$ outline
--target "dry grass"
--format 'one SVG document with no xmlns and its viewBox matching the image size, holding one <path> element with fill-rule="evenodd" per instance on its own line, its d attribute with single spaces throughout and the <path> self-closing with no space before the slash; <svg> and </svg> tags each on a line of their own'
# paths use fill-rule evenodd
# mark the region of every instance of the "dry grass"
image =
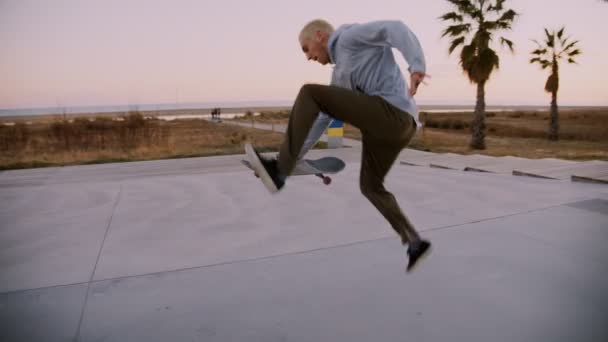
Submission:
<svg viewBox="0 0 608 342">
<path fill-rule="evenodd" d="M 40 117 L 26 125 L 24 119 L 13 126 L 0 125 L 0 169 L 27 168 L 31 167 L 188 157 L 242 153 L 244 142 L 249 141 L 267 151 L 276 151 L 283 138 L 281 133 L 270 132 L 230 125 L 214 123 L 198 119 L 166 121 L 153 119 L 145 121 L 140 112 L 122 115 L 123 121 L 117 121 L 116 116 L 78 117 L 69 120 L 65 117 Z M 435 152 L 448 152 L 465 154 L 476 153 L 497 156 L 510 155 L 531 158 L 544 158 L 548 157 L 579 160 L 599 159 L 608 160 L 608 110 L 585 110 L 561 111 L 560 116 L 560 141 L 554 142 L 547 141 L 548 112 L 510 112 L 488 113 L 486 141 L 488 148 L 483 151 L 469 149 L 471 113 L 442 114 L 436 113 L 421 114 L 421 120 L 426 122 L 425 128 L 420 130 L 410 144 L 411 148 Z M 239 120 L 273 123 L 287 123 L 289 115 L 289 110 L 263 111 L 260 116 L 250 116 Z M 349 125 L 345 125 L 345 137 L 361 139 L 360 131 Z"/>
<path fill-rule="evenodd" d="M 246 122 L 251 122 L 252 120 L 256 122 L 269 124 L 272 123 L 284 123 L 288 121 L 290 113 L 289 108 L 284 110 L 274 111 L 267 110 L 269 111 L 261 111 L 259 115 L 254 116 L 252 111 L 247 111 L 245 116 L 231 119 L 235 121 Z"/>
<path fill-rule="evenodd" d="M 527 111 L 516 111 L 514 112 L 488 112 L 486 122 L 488 136 L 532 138 L 547 138 L 549 116 L 549 112 Z M 599 142 L 608 140 L 608 110 L 594 109 L 592 110 L 564 110 L 560 112 L 560 139 L 568 140 L 595 141 Z M 426 113 L 422 112 L 420 116 L 426 127 L 454 130 L 469 130 L 472 118 L 472 113 Z"/>
<path fill-rule="evenodd" d="M 140 113 L 131 113 L 119 121 L 104 117 L 97 117 L 92 121 L 88 118 L 78 118 L 72 121 L 57 119 L 49 122 L 41 121 L 28 125 L 21 123 L 11 126 L 0 125 L 0 169 L 9 169 L 59 165 L 66 165 L 186 157 L 204 156 L 242 153 L 244 142 L 249 141 L 265 151 L 277 150 L 283 135 L 279 133 L 268 132 L 229 125 L 219 124 L 200 119 L 165 121 L 153 119 L 146 121 Z"/>
<path fill-rule="evenodd" d="M 490 135 L 486 137 L 486 151 L 473 150 L 468 147 L 470 140 L 470 134 L 464 131 L 460 133 L 437 129 L 419 130 L 410 144 L 409 148 L 440 153 L 479 154 L 494 156 L 514 156 L 528 158 L 555 158 L 575 160 L 590 160 L 595 159 L 608 160 L 608 143 L 604 142 L 569 140 L 563 140 L 555 142 L 550 141 L 545 138 L 501 137 Z"/>
<path fill-rule="evenodd" d="M 549 112 L 525 111 L 489 113 L 486 121 L 487 131 L 486 141 L 487 149 L 482 151 L 469 149 L 471 113 L 421 113 L 420 120 L 426 123 L 424 129 L 419 130 L 410 144 L 410 148 L 440 153 L 481 154 L 496 156 L 504 156 L 508 155 L 529 158 L 557 158 L 575 160 L 589 160 L 593 159 L 608 160 L 608 110 L 604 109 L 582 110 L 578 109 L 560 112 L 560 140 L 556 142 L 548 141 L 547 136 Z M 361 140 L 361 135 L 357 128 L 345 124 L 345 137 Z"/>
</svg>

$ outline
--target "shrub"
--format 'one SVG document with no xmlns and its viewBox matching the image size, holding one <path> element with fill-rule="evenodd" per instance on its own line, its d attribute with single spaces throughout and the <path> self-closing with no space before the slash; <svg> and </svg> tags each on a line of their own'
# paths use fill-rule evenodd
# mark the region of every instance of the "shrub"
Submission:
<svg viewBox="0 0 608 342">
<path fill-rule="evenodd" d="M 521 118 L 523 117 L 523 113 L 521 112 L 512 112 L 514 113 L 509 113 L 507 116 L 510 118 Z"/>
<path fill-rule="evenodd" d="M 462 120 L 458 119 L 454 119 L 451 124 L 451 128 L 453 129 L 460 130 L 465 129 L 468 127 L 468 123 Z"/>
<path fill-rule="evenodd" d="M 247 140 L 248 137 L 246 133 L 242 132 L 233 132 L 230 137 L 230 143 L 234 145 L 238 145 Z"/>
<path fill-rule="evenodd" d="M 23 150 L 27 145 L 30 137 L 30 133 L 27 126 L 23 123 L 19 122 L 14 125 L 10 126 L 4 125 L 0 125 L 0 147 L 5 151 L 10 151 L 17 152 Z"/>
</svg>

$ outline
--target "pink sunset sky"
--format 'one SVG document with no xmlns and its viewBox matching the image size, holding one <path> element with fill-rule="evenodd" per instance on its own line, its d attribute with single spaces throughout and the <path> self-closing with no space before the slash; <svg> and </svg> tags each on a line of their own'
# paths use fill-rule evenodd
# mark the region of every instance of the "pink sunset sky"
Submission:
<svg viewBox="0 0 608 342">
<path fill-rule="evenodd" d="M 457 52 L 450 57 L 447 52 L 449 41 L 440 37 L 445 24 L 436 19 L 452 8 L 446 0 L 324 0 L 293 1 L 289 0 L 173 0 L 58 0 L 54 1 L 0 0 L 0 108 L 112 105 L 188 102 L 255 101 L 292 101 L 303 83 L 329 83 L 331 69 L 306 60 L 298 45 L 297 36 L 302 26 L 311 19 L 324 18 L 336 25 L 387 19 L 403 20 L 417 35 L 425 52 L 428 72 L 432 77 L 416 97 L 420 105 L 474 104 L 475 92 L 458 65 Z M 607 77 L 608 73 L 608 3 L 598 0 L 509 0 L 504 4 L 522 14 L 516 19 L 513 30 L 503 34 L 515 42 L 515 55 L 497 45 L 501 60 L 501 68 L 491 79 L 486 89 L 486 102 L 490 105 L 546 105 L 550 99 L 543 89 L 548 73 L 529 63 L 530 52 L 535 46 L 531 39 L 543 39 L 543 27 L 553 29 L 565 25 L 567 34 L 579 40 L 583 54 L 578 59 L 579 65 L 561 65 L 561 84 L 558 101 L 562 105 L 608 105 Z"/>
</svg>

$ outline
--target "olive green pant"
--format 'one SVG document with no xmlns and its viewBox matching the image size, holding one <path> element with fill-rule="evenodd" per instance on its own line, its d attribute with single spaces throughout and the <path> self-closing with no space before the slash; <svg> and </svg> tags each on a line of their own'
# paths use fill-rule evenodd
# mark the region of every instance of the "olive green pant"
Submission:
<svg viewBox="0 0 608 342">
<path fill-rule="evenodd" d="M 323 112 L 336 119 L 350 124 L 358 128 L 362 134 L 362 155 L 360 175 L 360 190 L 389 222 L 401 238 L 404 244 L 419 240 L 419 236 L 413 226 L 401 210 L 394 196 L 386 190 L 383 184 L 386 176 L 402 149 L 408 145 L 416 130 L 416 124 L 411 115 L 393 106 L 379 96 L 371 96 L 339 87 L 308 84 L 302 87 L 295 101 L 290 117 L 285 139 L 280 149 L 278 160 L 279 171 L 285 175 L 289 175 L 295 166 L 300 151 L 319 112 Z"/>
</svg>

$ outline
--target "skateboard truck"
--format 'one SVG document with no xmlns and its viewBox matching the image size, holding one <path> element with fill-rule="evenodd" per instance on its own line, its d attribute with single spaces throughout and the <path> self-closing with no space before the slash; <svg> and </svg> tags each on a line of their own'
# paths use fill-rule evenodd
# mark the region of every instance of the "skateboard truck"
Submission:
<svg viewBox="0 0 608 342">
<path fill-rule="evenodd" d="M 332 180 L 329 176 L 326 176 L 321 173 L 318 173 L 314 175 L 322 179 L 324 184 L 326 185 L 330 185 Z"/>
</svg>

